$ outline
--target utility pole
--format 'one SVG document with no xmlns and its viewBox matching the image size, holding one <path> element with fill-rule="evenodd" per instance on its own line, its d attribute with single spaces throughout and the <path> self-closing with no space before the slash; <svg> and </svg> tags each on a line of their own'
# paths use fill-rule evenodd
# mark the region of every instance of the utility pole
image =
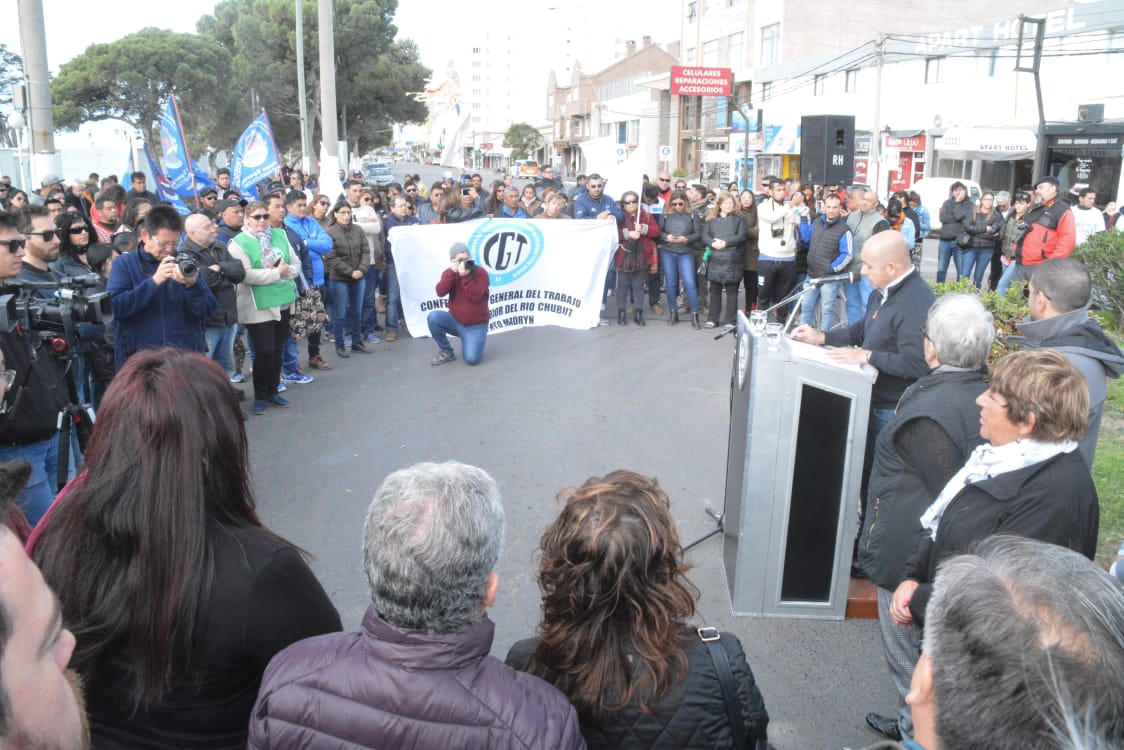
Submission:
<svg viewBox="0 0 1124 750">
<path fill-rule="evenodd" d="M 308 111 L 306 81 L 304 58 L 303 17 L 303 0 L 295 0 L 295 7 L 296 58 L 298 81 L 298 95 L 301 138 L 301 165 L 306 175 L 311 171 L 311 153 L 308 120 Z"/>
<path fill-rule="evenodd" d="M 318 0 L 318 24 L 321 101 L 322 148 L 325 156 L 321 168 L 321 186 L 326 185 L 333 192 L 325 193 L 331 195 L 342 191 L 342 185 L 338 177 L 339 161 L 337 112 L 335 82 L 333 0 Z"/>
<path fill-rule="evenodd" d="M 1040 75 L 1040 65 L 1044 42 L 1045 26 L 1044 19 L 1036 19 L 1019 16 L 1019 32 L 1015 72 L 1031 72 L 1034 78 L 1039 120 L 1035 156 L 1033 166 L 1033 175 L 1036 180 L 1046 173 L 1046 141 L 1044 106 Z M 1031 32 L 1034 36 L 1034 44 L 1030 64 L 1025 64 L 1023 51 L 1024 39 Z"/>
<path fill-rule="evenodd" d="M 57 174 L 59 170 L 59 158 L 54 146 L 53 133 L 54 129 L 45 38 L 45 30 L 42 0 L 19 0 L 18 7 L 22 52 L 28 88 L 28 123 L 31 136 L 30 151 L 30 183 L 27 187 L 29 192 L 38 188 L 41 178 L 49 173 Z"/>
<path fill-rule="evenodd" d="M 873 170 L 867 170 L 873 172 L 871 186 L 876 196 L 880 195 L 882 172 L 882 135 L 880 125 L 880 111 L 884 57 L 884 50 L 886 38 L 884 34 L 879 34 L 876 40 L 876 71 L 875 92 L 873 114 L 871 149 Z"/>
</svg>

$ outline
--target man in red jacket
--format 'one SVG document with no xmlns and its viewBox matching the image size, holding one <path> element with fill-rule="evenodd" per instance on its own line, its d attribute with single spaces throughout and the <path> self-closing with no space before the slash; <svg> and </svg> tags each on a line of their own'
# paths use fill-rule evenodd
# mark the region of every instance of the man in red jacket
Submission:
<svg viewBox="0 0 1124 750">
<path fill-rule="evenodd" d="M 1028 211 L 1024 219 L 1025 231 L 1020 226 L 1020 235 L 1016 242 L 1015 252 L 1017 265 L 1012 281 L 1029 281 L 1035 267 L 1050 258 L 1068 257 L 1076 245 L 1076 227 L 1073 214 L 1068 204 L 1058 198 L 1058 180 L 1050 175 L 1039 179 L 1034 186 L 1039 203 Z"/>
<path fill-rule="evenodd" d="M 466 364 L 475 365 L 479 363 L 483 355 L 490 314 L 489 303 L 489 277 L 486 270 L 478 266 L 471 260 L 468 247 L 463 243 L 453 243 L 450 252 L 450 267 L 444 271 L 436 286 L 436 294 L 449 297 L 447 310 L 435 310 L 429 313 L 427 320 L 430 333 L 440 350 L 430 364 L 441 365 L 456 359 L 453 349 L 448 340 L 448 334 L 460 337 L 462 344 L 462 355 Z"/>
</svg>

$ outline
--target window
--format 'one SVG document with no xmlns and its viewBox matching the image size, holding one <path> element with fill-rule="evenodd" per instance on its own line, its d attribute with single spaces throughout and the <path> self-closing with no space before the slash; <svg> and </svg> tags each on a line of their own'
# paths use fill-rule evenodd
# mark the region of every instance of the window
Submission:
<svg viewBox="0 0 1124 750">
<path fill-rule="evenodd" d="M 719 63 L 719 40 L 712 40 L 703 43 L 702 66 L 717 66 Z"/>
<path fill-rule="evenodd" d="M 693 23 L 696 17 L 698 9 L 697 6 L 697 2 L 690 2 L 687 7 L 687 18 L 689 23 Z"/>
<path fill-rule="evenodd" d="M 696 47 L 691 47 L 686 50 L 685 60 L 684 61 L 687 66 L 696 64 Z"/>
<path fill-rule="evenodd" d="M 826 76 L 821 74 L 814 77 L 813 87 L 815 96 L 824 96 L 825 80 Z"/>
<path fill-rule="evenodd" d="M 760 65 L 770 65 L 775 63 L 778 59 L 780 36 L 780 23 L 776 23 L 761 28 L 761 36 Z"/>
<path fill-rule="evenodd" d="M 851 69 L 846 71 L 845 92 L 850 93 L 858 92 L 858 79 L 859 69 Z"/>
<path fill-rule="evenodd" d="M 745 66 L 744 54 L 745 54 L 745 32 L 738 32 L 728 36 L 728 59 L 730 67 L 735 68 L 741 68 Z"/>
<path fill-rule="evenodd" d="M 772 89 L 772 82 L 762 82 L 761 99 L 769 99 L 771 95 Z"/>
<path fill-rule="evenodd" d="M 729 118 L 728 98 L 719 96 L 715 98 L 715 126 L 718 128 L 725 128 L 730 127 Z"/>
<path fill-rule="evenodd" d="M 936 84 L 942 82 L 941 73 L 941 64 L 943 57 L 926 58 L 925 65 L 925 84 Z"/>
<path fill-rule="evenodd" d="M 472 48 L 472 54 L 481 54 L 481 48 L 479 47 L 476 47 Z"/>
</svg>

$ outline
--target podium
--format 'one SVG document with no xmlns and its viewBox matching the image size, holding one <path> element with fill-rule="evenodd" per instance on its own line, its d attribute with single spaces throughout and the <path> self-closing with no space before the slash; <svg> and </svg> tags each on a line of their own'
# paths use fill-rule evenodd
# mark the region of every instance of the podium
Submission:
<svg viewBox="0 0 1124 750">
<path fill-rule="evenodd" d="M 764 335 L 753 333 L 746 317 L 739 312 L 732 381 L 722 554 L 735 615 L 844 619 L 854 538 L 858 531 L 859 495 L 869 413 L 870 392 L 878 372 L 868 365 L 841 365 L 830 360 L 825 349 L 782 338 L 776 350 L 768 347 Z"/>
</svg>

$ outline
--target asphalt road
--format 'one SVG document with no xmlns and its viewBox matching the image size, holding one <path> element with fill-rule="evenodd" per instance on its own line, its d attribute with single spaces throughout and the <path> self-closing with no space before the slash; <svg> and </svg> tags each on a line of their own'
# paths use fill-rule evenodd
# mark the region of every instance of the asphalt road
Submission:
<svg viewBox="0 0 1124 750">
<path fill-rule="evenodd" d="M 490 335 L 483 363 L 473 369 L 459 361 L 437 368 L 428 364 L 436 349 L 429 339 L 402 338 L 373 346 L 374 355 L 340 361 L 327 354 L 335 368 L 308 385 L 288 387 L 292 408 L 248 419 L 259 512 L 266 524 L 312 554 L 313 567 L 349 628 L 356 628 L 369 601 L 361 557 L 363 518 L 371 496 L 386 474 L 419 461 L 460 460 L 483 467 L 500 482 L 507 516 L 507 536 L 499 570 L 502 588 L 490 614 L 498 626 L 492 654 L 502 659 L 512 642 L 532 634 L 540 614 L 534 551 L 543 529 L 558 512 L 555 496 L 560 488 L 621 467 L 657 477 L 668 493 L 684 544 L 714 528 L 703 508 L 721 509 L 724 490 L 732 339 L 713 340 L 713 332 L 651 320 L 646 328 L 612 326 L 583 332 L 545 327 Z M 864 747 L 877 740 L 862 718 L 870 710 L 893 713 L 895 696 L 883 662 L 876 623 L 732 617 L 718 537 L 690 551 L 691 578 L 700 591 L 697 621 L 736 633 L 742 641 L 772 716 L 770 739 L 780 748 Z"/>
</svg>

